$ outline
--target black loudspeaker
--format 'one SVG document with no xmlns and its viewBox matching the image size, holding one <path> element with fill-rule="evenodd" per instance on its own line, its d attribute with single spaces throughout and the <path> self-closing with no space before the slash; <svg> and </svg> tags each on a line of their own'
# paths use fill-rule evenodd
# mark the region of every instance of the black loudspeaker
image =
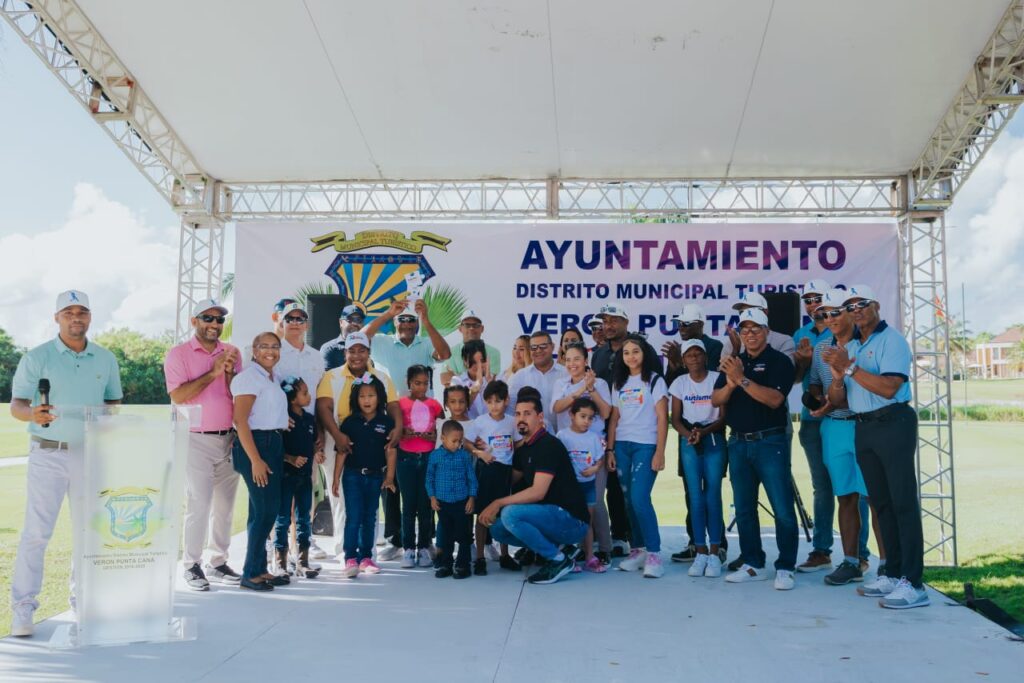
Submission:
<svg viewBox="0 0 1024 683">
<path fill-rule="evenodd" d="M 343 308 L 349 303 L 349 299 L 339 294 L 316 294 L 307 296 L 306 302 L 310 323 L 307 329 L 306 343 L 318 349 L 326 343 L 339 336 L 339 316 Z"/>
<path fill-rule="evenodd" d="M 801 326 L 801 302 L 799 293 L 794 291 L 788 292 L 778 292 L 762 293 L 768 305 L 768 312 L 769 328 L 773 331 L 792 336 Z"/>
</svg>

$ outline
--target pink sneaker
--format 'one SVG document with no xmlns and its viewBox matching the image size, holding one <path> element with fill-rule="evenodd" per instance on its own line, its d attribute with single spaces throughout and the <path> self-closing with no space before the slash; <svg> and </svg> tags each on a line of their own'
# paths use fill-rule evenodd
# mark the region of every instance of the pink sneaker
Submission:
<svg viewBox="0 0 1024 683">
<path fill-rule="evenodd" d="M 585 563 L 585 569 L 590 572 L 595 573 L 605 573 L 607 570 L 607 566 L 602 563 L 597 557 L 592 557 Z"/>
<path fill-rule="evenodd" d="M 359 568 L 362 573 L 371 574 L 377 574 L 381 572 L 380 567 L 370 558 L 365 558 L 359 563 Z"/>
<path fill-rule="evenodd" d="M 360 571 L 360 566 L 356 559 L 351 558 L 346 560 L 343 575 L 347 578 L 356 578 Z"/>
</svg>

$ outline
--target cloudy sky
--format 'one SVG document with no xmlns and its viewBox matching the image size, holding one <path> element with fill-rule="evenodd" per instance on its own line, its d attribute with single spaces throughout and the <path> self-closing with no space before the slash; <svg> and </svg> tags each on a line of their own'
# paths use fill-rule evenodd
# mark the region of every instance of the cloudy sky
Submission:
<svg viewBox="0 0 1024 683">
<path fill-rule="evenodd" d="M 166 203 L 5 24 L 0 24 L 0 239 L 0 292 L 4 292 L 0 323 L 21 345 L 32 346 L 53 335 L 52 302 L 56 293 L 72 286 L 86 291 L 94 298 L 94 331 L 124 325 L 155 335 L 173 327 L 176 285 L 178 220 Z M 1012 323 L 1024 321 L 1024 304 L 1014 295 L 1024 255 L 1024 115 L 1018 115 L 962 190 L 948 218 L 950 306 L 959 316 L 961 283 L 967 288 L 967 317 L 971 330 L 999 332 Z M 232 268 L 233 254 L 227 254 L 227 267 Z"/>
</svg>

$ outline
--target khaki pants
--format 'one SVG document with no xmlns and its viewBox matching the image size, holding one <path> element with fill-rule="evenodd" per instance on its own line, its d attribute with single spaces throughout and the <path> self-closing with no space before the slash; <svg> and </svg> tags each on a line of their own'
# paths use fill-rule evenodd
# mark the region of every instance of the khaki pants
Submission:
<svg viewBox="0 0 1024 683">
<path fill-rule="evenodd" d="M 233 510 L 239 477 L 232 464 L 232 449 L 233 435 L 202 434 L 193 432 L 189 438 L 189 451 L 186 469 L 186 505 L 183 523 L 183 563 L 186 569 L 195 564 L 201 564 L 204 546 L 209 538 L 210 564 L 215 567 L 227 562 L 231 536 Z"/>
<path fill-rule="evenodd" d="M 343 533 L 346 516 L 345 512 L 344 495 L 339 485 L 339 496 L 335 497 L 332 491 L 336 454 L 334 448 L 334 440 L 329 434 L 324 433 L 324 447 L 325 461 L 322 465 L 325 471 L 327 486 L 327 494 L 330 500 L 331 510 L 333 521 L 333 530 L 332 543 L 329 548 L 325 548 L 326 552 L 338 555 L 343 554 Z"/>
</svg>

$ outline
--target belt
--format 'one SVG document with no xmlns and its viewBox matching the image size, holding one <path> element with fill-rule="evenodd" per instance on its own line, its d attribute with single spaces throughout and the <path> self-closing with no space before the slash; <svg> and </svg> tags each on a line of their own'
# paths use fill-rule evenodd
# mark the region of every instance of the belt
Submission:
<svg viewBox="0 0 1024 683">
<path fill-rule="evenodd" d="M 909 403 L 903 402 L 891 404 L 870 412 L 862 413 L 855 415 L 855 419 L 860 422 L 885 421 L 890 417 L 900 412 Z"/>
<path fill-rule="evenodd" d="M 220 436 L 229 435 L 234 433 L 234 429 L 227 429 L 225 430 L 207 431 L 203 431 L 193 432 L 196 433 L 206 435 L 215 435 Z"/>
<path fill-rule="evenodd" d="M 732 434 L 738 441 L 750 442 L 762 440 L 767 437 L 786 433 L 786 427 L 777 427 L 755 432 L 746 433 L 733 431 Z"/>
<path fill-rule="evenodd" d="M 840 416 L 826 415 L 826 417 L 832 420 L 839 421 L 851 421 L 856 420 L 856 415 Z"/>
<path fill-rule="evenodd" d="M 31 440 L 39 444 L 43 448 L 47 449 L 68 450 L 68 442 L 57 441 L 46 439 L 34 435 L 31 436 Z"/>
<path fill-rule="evenodd" d="M 364 476 L 377 475 L 382 475 L 386 468 L 374 469 L 376 468 L 370 468 L 362 467 L 364 468 L 350 470 L 346 467 L 346 471 L 351 471 L 356 474 L 359 474 Z"/>
<path fill-rule="evenodd" d="M 281 429 L 268 429 L 270 430 L 262 429 L 254 429 L 250 431 L 254 434 L 271 433 L 281 434 L 284 431 Z"/>
</svg>

